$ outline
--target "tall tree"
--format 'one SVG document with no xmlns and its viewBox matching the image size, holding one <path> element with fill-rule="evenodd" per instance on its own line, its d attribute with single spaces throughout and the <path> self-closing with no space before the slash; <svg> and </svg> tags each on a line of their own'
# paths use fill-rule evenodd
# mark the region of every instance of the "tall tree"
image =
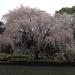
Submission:
<svg viewBox="0 0 75 75">
<path fill-rule="evenodd" d="M 7 35 L 9 32 L 10 36 L 14 37 L 12 36 L 16 37 L 18 37 L 19 41 L 21 41 L 22 45 L 22 46 L 24 49 L 27 48 L 32 49 L 34 57 L 34 59 L 38 59 L 39 51 L 42 49 L 40 48 L 44 49 L 43 47 L 45 46 L 41 47 L 45 39 L 45 37 L 49 36 L 50 32 L 50 28 L 52 25 L 51 26 L 52 18 L 50 15 L 43 11 L 41 11 L 37 9 L 32 9 L 27 7 L 21 6 L 20 8 L 14 9 L 14 10 L 9 12 L 8 14 L 4 15 L 4 17 L 6 21 L 6 25 L 7 29 L 6 31 Z M 19 34 L 21 35 L 19 38 Z M 14 35 L 15 33 L 15 36 Z"/>
</svg>

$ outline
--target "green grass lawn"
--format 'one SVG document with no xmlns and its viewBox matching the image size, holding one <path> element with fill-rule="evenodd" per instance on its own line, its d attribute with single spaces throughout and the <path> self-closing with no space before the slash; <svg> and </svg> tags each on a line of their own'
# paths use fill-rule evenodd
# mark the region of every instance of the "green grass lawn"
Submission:
<svg viewBox="0 0 75 75">
<path fill-rule="evenodd" d="M 8 60 L 6 61 L 10 60 L 21 61 L 27 61 L 25 60 L 29 61 L 33 60 L 32 56 L 28 54 L 20 55 L 18 55 L 14 54 L 16 55 L 12 54 L 14 55 L 5 53 L 0 53 L 0 61 L 3 60 Z M 52 59 L 50 59 L 44 55 L 39 55 L 38 57 L 39 59 L 37 60 L 42 61 L 40 60 L 45 61 L 50 61 Z"/>
</svg>

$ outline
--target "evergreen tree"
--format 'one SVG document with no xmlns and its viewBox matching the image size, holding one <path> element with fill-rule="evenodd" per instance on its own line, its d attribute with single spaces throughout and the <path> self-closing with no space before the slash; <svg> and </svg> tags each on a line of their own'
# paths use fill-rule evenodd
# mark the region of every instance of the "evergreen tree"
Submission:
<svg viewBox="0 0 75 75">
<path fill-rule="evenodd" d="M 66 7 L 65 7 L 55 12 L 58 13 L 63 14 L 64 13 L 71 14 L 69 15 L 75 14 L 75 6 L 70 7 L 72 8 Z"/>
<path fill-rule="evenodd" d="M 0 22 L 0 33 L 3 33 L 5 29 L 4 23 L 1 21 Z"/>
</svg>

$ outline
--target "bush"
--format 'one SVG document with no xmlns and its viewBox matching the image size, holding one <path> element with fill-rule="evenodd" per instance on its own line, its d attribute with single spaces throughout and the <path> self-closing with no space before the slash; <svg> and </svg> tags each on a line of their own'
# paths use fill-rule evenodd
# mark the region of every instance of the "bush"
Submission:
<svg viewBox="0 0 75 75">
<path fill-rule="evenodd" d="M 9 53 L 10 54 L 11 53 L 12 55 L 14 48 L 14 44 L 12 39 L 4 35 L 0 35 L 0 52 L 5 53 Z"/>
</svg>

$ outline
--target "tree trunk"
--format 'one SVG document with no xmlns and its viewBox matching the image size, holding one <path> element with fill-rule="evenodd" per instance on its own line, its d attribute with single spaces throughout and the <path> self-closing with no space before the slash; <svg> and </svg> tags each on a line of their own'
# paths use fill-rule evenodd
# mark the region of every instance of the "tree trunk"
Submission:
<svg viewBox="0 0 75 75">
<path fill-rule="evenodd" d="M 34 60 L 38 60 L 39 53 L 39 49 L 38 51 L 35 47 L 32 47 L 32 59 Z"/>
<path fill-rule="evenodd" d="M 34 57 L 33 58 L 34 60 L 38 60 L 39 53 L 40 52 L 35 50 L 34 53 Z"/>
</svg>

